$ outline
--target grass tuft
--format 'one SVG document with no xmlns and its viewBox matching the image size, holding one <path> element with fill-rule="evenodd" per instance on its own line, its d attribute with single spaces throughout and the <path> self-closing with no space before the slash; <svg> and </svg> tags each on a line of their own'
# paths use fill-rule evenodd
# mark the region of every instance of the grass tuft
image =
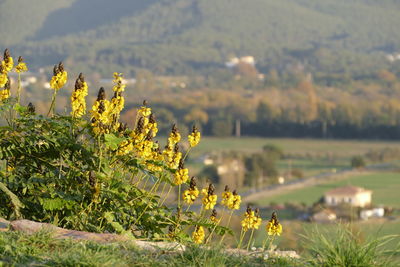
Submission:
<svg viewBox="0 0 400 267">
<path fill-rule="evenodd" d="M 351 266 L 360 266 L 364 267 L 375 266 L 397 266 L 398 262 L 394 258 L 400 251 L 397 247 L 397 249 L 388 250 L 384 248 L 386 244 L 399 236 L 393 235 L 378 237 L 378 234 L 372 238 L 364 240 L 359 231 L 352 230 L 349 226 L 341 225 L 334 235 L 322 232 L 317 228 L 315 228 L 304 237 L 304 245 L 309 254 L 307 262 L 310 266 L 340 266 L 346 267 Z"/>
</svg>

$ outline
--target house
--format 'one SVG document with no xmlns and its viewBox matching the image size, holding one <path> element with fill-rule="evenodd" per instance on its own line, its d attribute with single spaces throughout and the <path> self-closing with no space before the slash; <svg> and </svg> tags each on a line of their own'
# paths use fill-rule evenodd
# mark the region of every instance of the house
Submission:
<svg viewBox="0 0 400 267">
<path fill-rule="evenodd" d="M 329 206 L 336 206 L 342 203 L 347 203 L 354 207 L 365 207 L 371 205 L 371 199 L 372 191 L 360 187 L 352 186 L 343 186 L 345 187 L 340 187 L 329 191 L 324 194 L 324 202 Z"/>
</svg>

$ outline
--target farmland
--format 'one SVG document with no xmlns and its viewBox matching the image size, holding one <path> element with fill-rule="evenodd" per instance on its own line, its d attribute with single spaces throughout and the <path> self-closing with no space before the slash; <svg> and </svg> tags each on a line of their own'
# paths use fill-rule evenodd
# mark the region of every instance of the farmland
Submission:
<svg viewBox="0 0 400 267">
<path fill-rule="evenodd" d="M 385 205 L 400 208 L 400 202 L 398 197 L 398 193 L 400 189 L 400 173 L 393 172 L 383 173 L 370 173 L 357 175 L 344 180 L 329 183 L 325 184 L 321 184 L 311 187 L 304 188 L 289 192 L 277 196 L 264 198 L 256 202 L 260 205 L 265 205 L 271 202 L 280 203 L 292 202 L 293 203 L 304 203 L 309 205 L 319 200 L 323 195 L 323 193 L 338 186 L 351 185 L 363 187 L 373 191 L 372 202 L 376 205 Z"/>
<path fill-rule="evenodd" d="M 335 171 L 350 167 L 350 160 L 352 156 L 363 155 L 373 150 L 377 151 L 389 148 L 400 149 L 400 142 L 377 141 L 363 140 L 342 140 L 308 139 L 276 138 L 257 138 L 249 137 L 233 138 L 235 137 L 228 138 L 206 137 L 202 141 L 191 153 L 191 158 L 194 159 L 206 154 L 230 151 L 236 151 L 248 154 L 262 151 L 262 147 L 268 144 L 275 145 L 283 150 L 283 153 L 290 159 L 283 159 L 277 162 L 277 166 L 280 172 L 283 172 L 289 168 L 296 169 L 301 169 L 305 176 L 316 175 L 320 173 Z M 200 168 L 201 164 L 191 161 L 192 166 L 196 169 Z"/>
</svg>

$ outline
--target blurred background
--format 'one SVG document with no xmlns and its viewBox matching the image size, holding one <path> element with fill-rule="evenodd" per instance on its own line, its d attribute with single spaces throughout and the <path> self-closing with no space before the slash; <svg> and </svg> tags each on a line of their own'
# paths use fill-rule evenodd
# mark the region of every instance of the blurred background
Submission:
<svg viewBox="0 0 400 267">
<path fill-rule="evenodd" d="M 269 217 L 271 211 L 277 209 L 291 230 L 280 240 L 283 248 L 299 248 L 296 233 L 310 226 L 309 221 L 357 220 L 356 226 L 366 233 L 380 226 L 384 233 L 399 233 L 400 147 L 400 26 L 400 2 L 396 0 L 250 0 L 113 0 L 0 0 L 0 49 L 9 48 L 15 60 L 20 54 L 26 61 L 30 71 L 22 75 L 24 91 L 22 103 L 34 102 L 38 113 L 45 113 L 49 108 L 51 93 L 48 89 L 53 66 L 62 60 L 69 75 L 69 84 L 59 92 L 58 104 L 59 112 L 69 112 L 69 100 L 77 74 L 83 72 L 89 85 L 88 104 L 93 103 L 98 89 L 103 85 L 111 98 L 113 72 L 124 72 L 126 104 L 121 118 L 132 127 L 138 106 L 146 99 L 155 113 L 162 135 L 166 135 L 175 121 L 184 135 L 196 124 L 204 137 L 199 147 L 192 151 L 188 162 L 191 172 L 204 182 L 212 181 L 222 188 L 227 185 L 243 194 L 244 201 L 260 207 L 264 217 Z M 359 188 L 338 198 L 334 204 L 328 201 L 330 191 L 344 186 Z M 372 200 L 363 207 L 354 203 L 358 189 L 372 191 Z M 370 211 L 368 216 L 362 216 L 362 211 Z"/>
</svg>

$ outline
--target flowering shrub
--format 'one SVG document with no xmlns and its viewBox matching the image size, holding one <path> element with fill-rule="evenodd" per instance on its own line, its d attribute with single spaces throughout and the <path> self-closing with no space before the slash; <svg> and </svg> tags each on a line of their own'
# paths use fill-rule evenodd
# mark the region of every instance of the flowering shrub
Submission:
<svg viewBox="0 0 400 267">
<path fill-rule="evenodd" d="M 120 122 L 120 114 L 124 107 L 124 93 L 123 74 L 114 72 L 113 97 L 109 100 L 106 95 L 106 89 L 100 88 L 98 95 L 89 112 L 86 107 L 86 98 L 89 89 L 82 72 L 76 79 L 74 89 L 71 93 L 71 112 L 67 115 L 55 114 L 57 92 L 67 85 L 68 73 L 62 62 L 55 66 L 50 83 L 53 93 L 50 108 L 46 116 L 37 114 L 32 103 L 27 106 L 20 105 L 21 80 L 20 73 L 28 69 L 21 56 L 15 69 L 18 74 L 17 97 L 13 98 L 10 93 L 11 81 L 8 75 L 13 69 L 13 59 L 7 49 L 0 66 L 0 110 L 2 116 L 6 117 L 7 125 L 0 128 L 0 159 L 5 167 L 0 169 L 0 201 L 0 217 L 12 219 L 21 217 L 73 229 L 100 232 L 108 231 L 129 234 L 139 238 L 190 240 L 198 244 L 209 242 L 214 233 L 222 236 L 231 231 L 228 227 L 233 211 L 240 208 L 241 198 L 235 191 L 231 192 L 226 188 L 222 196 L 222 205 L 231 211 L 227 226 L 220 226 L 221 219 L 214 208 L 217 204 L 218 197 L 212 184 L 201 190 L 203 197 L 199 198 L 200 193 L 194 177 L 190 178 L 189 170 L 183 165 L 188 152 L 200 142 L 201 135 L 195 125 L 188 137 L 188 150 L 184 156 L 180 150 L 182 139 L 177 126 L 173 125 L 164 150 L 155 139 L 158 131 L 156 117 L 146 100 L 138 111 L 133 130 Z M 257 228 L 261 221 L 259 214 L 249 210 L 244 232 L 251 228 Z M 177 205 L 168 206 L 164 204 L 172 187 L 178 187 L 179 196 Z M 200 213 L 191 211 L 190 207 L 197 199 L 201 205 Z"/>
</svg>

